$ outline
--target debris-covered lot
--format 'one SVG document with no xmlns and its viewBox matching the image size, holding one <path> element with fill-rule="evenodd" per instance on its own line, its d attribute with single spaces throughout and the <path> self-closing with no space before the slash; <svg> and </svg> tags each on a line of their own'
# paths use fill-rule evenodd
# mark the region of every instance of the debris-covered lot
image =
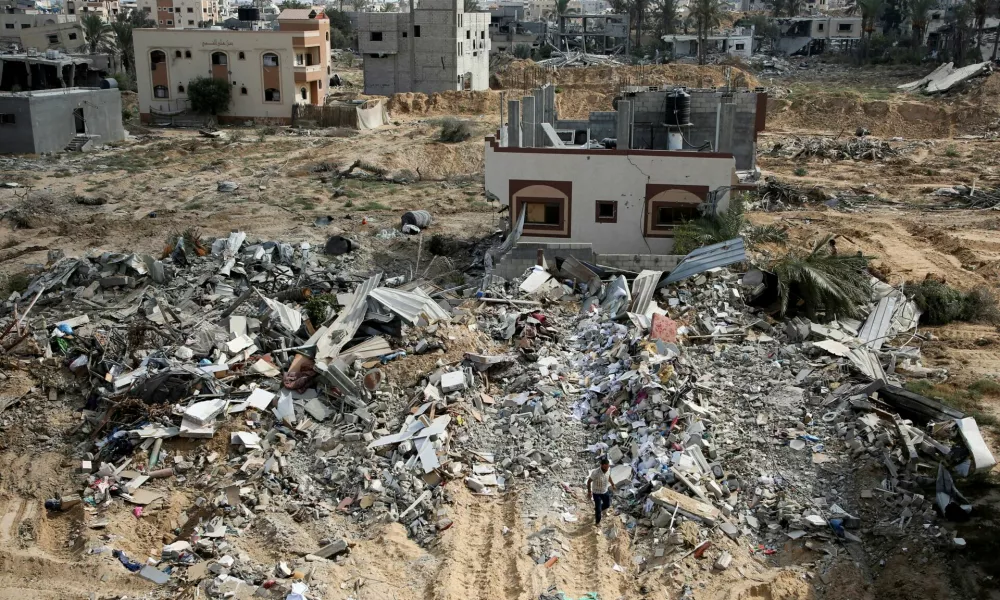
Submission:
<svg viewBox="0 0 1000 600">
<path fill-rule="evenodd" d="M 747 221 L 777 226 L 784 236 L 750 245 L 741 260 L 712 268 L 633 273 L 545 256 L 545 265 L 505 283 L 485 276 L 483 256 L 500 244 L 507 214 L 482 191 L 482 136 L 495 120 L 469 110 L 481 130 L 467 142 L 440 143 L 438 122 L 415 117 L 363 134 L 297 131 L 207 137 L 192 131 L 148 130 L 121 146 L 86 155 L 1 158 L 2 378 L 0 407 L 0 598 L 459 598 L 932 599 L 992 597 L 997 497 L 994 458 L 1000 396 L 997 322 L 984 307 L 1000 278 L 995 216 L 998 165 L 993 140 L 870 135 L 871 121 L 801 130 L 801 114 L 781 116 L 761 137 L 762 186 L 748 201 Z M 849 314 L 837 314 L 798 289 L 782 309 L 780 276 L 813 253 L 854 273 L 860 283 Z M 605 521 L 596 529 L 585 480 L 604 455 L 617 490 Z M 566 70 L 564 104 L 589 94 L 583 71 Z"/>
</svg>

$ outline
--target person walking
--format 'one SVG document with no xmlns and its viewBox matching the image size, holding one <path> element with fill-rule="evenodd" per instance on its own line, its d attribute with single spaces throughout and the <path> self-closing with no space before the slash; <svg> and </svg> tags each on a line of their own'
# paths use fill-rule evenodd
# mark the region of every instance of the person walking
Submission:
<svg viewBox="0 0 1000 600">
<path fill-rule="evenodd" d="M 592 496 L 595 506 L 595 527 L 600 524 L 604 511 L 611 506 L 611 491 L 617 491 L 609 476 L 610 464 L 608 458 L 601 458 L 599 467 L 592 470 L 589 475 L 587 481 L 587 485 L 588 493 Z"/>
</svg>

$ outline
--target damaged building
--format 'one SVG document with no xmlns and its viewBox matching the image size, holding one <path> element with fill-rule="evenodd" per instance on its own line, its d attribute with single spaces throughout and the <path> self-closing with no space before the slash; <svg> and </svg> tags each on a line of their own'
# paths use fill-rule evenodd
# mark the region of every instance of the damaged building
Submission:
<svg viewBox="0 0 1000 600">
<path fill-rule="evenodd" d="M 109 55 L 67 55 L 51 50 L 43 53 L 0 55 L 0 92 L 42 90 L 79 87 L 99 87 L 102 80 L 113 69 Z"/>
<path fill-rule="evenodd" d="M 756 166 L 756 137 L 764 128 L 766 96 L 762 91 L 718 89 L 688 90 L 681 88 L 626 88 L 616 100 L 616 111 L 592 112 L 587 120 L 563 120 L 555 112 L 555 88 L 548 84 L 519 100 L 508 101 L 506 126 L 486 141 L 486 192 L 508 206 L 512 221 L 525 214 L 519 242 L 500 267 L 500 275 L 522 273 L 526 264 L 534 264 L 537 248 L 552 248 L 591 262 L 598 253 L 602 264 L 626 268 L 664 268 L 675 263 L 671 253 L 675 226 L 708 213 L 726 211 L 732 191 L 746 187 L 741 181 L 752 179 Z"/>
<path fill-rule="evenodd" d="M 816 16 L 808 17 L 776 18 L 771 21 L 779 26 L 780 33 L 777 49 L 782 53 L 788 55 L 813 55 L 833 50 L 838 51 L 851 49 L 860 41 L 862 32 L 862 19 L 858 17 L 838 17 Z"/>
<path fill-rule="evenodd" d="M 416 92 L 428 94 L 452 90 L 485 90 L 489 88 L 490 14 L 485 12 L 467 13 L 459 0 L 424 0 L 416 7 L 404 13 L 358 13 L 358 44 L 364 63 L 365 94 L 390 95 L 395 93 Z"/>
<path fill-rule="evenodd" d="M 705 54 L 722 54 L 749 59 L 753 53 L 754 26 L 735 28 L 731 30 L 708 35 L 705 39 L 706 47 Z M 698 57 L 698 35 L 680 34 L 668 34 L 661 37 L 662 41 L 668 45 L 668 54 L 673 58 Z"/>
<path fill-rule="evenodd" d="M 580 51 L 598 54 L 616 54 L 620 52 L 629 53 L 629 18 L 627 14 L 564 14 L 558 16 L 558 24 L 553 36 L 557 49 L 564 51 Z"/>
<path fill-rule="evenodd" d="M 109 84 L 107 88 L 72 88 L 25 92 L 0 92 L 0 153 L 9 154 L 45 153 L 67 150 L 84 151 L 95 145 L 124 140 L 126 135 L 122 123 L 122 110 L 120 92 Z"/>
</svg>

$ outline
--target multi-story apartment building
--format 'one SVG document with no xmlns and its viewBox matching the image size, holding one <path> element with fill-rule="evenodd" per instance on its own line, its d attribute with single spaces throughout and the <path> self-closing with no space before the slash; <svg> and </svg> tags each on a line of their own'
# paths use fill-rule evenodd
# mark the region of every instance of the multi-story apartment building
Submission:
<svg viewBox="0 0 1000 600">
<path fill-rule="evenodd" d="M 490 13 L 464 13 L 462 0 L 422 0 L 413 11 L 404 13 L 358 13 L 359 50 L 364 59 L 365 93 L 384 95 L 403 92 L 431 93 L 452 90 L 486 90 L 489 85 L 489 54 L 491 43 L 489 33 Z"/>
<path fill-rule="evenodd" d="M 138 0 L 139 10 L 143 11 L 149 19 L 155 22 L 157 28 L 178 29 L 199 28 L 221 23 L 218 0 Z"/>
<path fill-rule="evenodd" d="M 185 29 L 178 31 L 159 29 L 135 29 L 134 34 L 139 104 L 142 121 L 149 122 L 157 115 L 180 114 L 190 109 L 186 88 L 197 77 L 212 77 L 229 81 L 232 86 L 232 102 L 225 114 L 217 116 L 220 122 L 243 122 L 249 120 L 265 120 L 283 123 L 291 122 L 293 104 L 324 104 L 328 90 L 330 71 L 329 21 L 319 7 L 312 9 L 285 9 L 278 18 L 279 31 L 268 31 L 205 29 Z"/>
<path fill-rule="evenodd" d="M 70 15 L 85 16 L 89 14 L 96 14 L 106 21 L 112 21 L 121 10 L 118 0 L 65 0 L 65 7 L 66 13 Z"/>
</svg>

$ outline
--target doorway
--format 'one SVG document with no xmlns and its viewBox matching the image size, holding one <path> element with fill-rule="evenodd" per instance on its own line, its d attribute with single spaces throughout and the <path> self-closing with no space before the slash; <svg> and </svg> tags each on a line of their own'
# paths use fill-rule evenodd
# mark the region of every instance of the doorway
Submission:
<svg viewBox="0 0 1000 600">
<path fill-rule="evenodd" d="M 78 134 L 82 134 L 86 133 L 85 126 L 85 122 L 83 110 L 82 108 L 75 108 L 73 112 L 75 127 L 75 132 Z"/>
</svg>

